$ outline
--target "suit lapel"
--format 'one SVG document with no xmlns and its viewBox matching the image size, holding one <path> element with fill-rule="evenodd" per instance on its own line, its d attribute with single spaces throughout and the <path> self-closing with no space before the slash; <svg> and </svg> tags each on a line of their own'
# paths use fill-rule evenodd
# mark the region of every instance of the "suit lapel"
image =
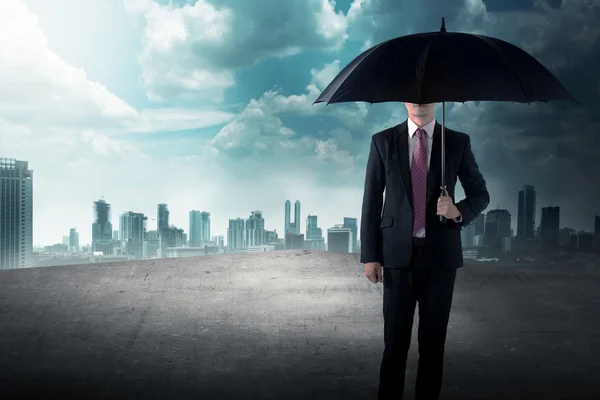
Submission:
<svg viewBox="0 0 600 400">
<path fill-rule="evenodd" d="M 396 152 L 396 157 L 400 171 L 405 193 L 409 200 L 412 207 L 413 202 L 412 195 L 412 188 L 409 163 L 408 136 L 408 130 L 407 123 L 406 121 L 396 127 L 394 136 Z"/>
<path fill-rule="evenodd" d="M 434 130 L 432 147 L 429 170 L 427 176 L 427 205 L 435 194 L 436 199 L 441 193 L 440 189 L 441 161 L 441 125 L 436 122 Z"/>
</svg>

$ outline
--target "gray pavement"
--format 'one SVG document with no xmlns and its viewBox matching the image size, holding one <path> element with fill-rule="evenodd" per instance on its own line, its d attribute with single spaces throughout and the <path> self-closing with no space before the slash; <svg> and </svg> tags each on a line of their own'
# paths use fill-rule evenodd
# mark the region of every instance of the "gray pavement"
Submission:
<svg viewBox="0 0 600 400">
<path fill-rule="evenodd" d="M 320 252 L 287 251 L 260 253 L 0 271 L 0 399 L 24 398 L 91 399 L 375 399 L 380 361 L 383 349 L 382 287 L 366 281 L 357 255 Z M 589 272 L 569 272 L 517 269 L 494 266 L 468 266 L 459 271 L 447 342 L 447 361 L 442 399 L 600 399 L 600 274 Z M 417 359 L 415 335 L 407 369 L 407 399 L 411 399 Z"/>
</svg>

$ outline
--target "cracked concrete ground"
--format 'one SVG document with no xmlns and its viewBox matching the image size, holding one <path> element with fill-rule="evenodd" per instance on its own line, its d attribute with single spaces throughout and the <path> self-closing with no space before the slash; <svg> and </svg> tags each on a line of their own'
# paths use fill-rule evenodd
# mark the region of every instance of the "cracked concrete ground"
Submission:
<svg viewBox="0 0 600 400">
<path fill-rule="evenodd" d="M 383 349 L 382 287 L 368 282 L 355 254 L 285 251 L 192 258 L 153 260 L 113 264 L 54 267 L 0 271 L 0 398 L 157 399 L 375 399 L 380 361 Z M 591 272 L 526 270 L 491 266 L 467 266 L 458 272 L 454 302 L 448 334 L 443 399 L 600 399 L 600 274 Z M 407 369 L 407 399 L 411 399 L 417 359 L 415 335 Z"/>
</svg>

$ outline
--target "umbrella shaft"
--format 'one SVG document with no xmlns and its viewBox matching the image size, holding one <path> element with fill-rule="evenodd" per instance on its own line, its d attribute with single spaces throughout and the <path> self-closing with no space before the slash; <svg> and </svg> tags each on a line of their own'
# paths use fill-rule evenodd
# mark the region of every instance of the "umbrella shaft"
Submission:
<svg viewBox="0 0 600 400">
<path fill-rule="evenodd" d="M 446 150 L 445 141 L 445 102 L 442 102 L 442 116 L 441 139 L 441 181 L 440 194 L 443 195 L 446 188 L 445 162 L 445 154 Z M 444 216 L 440 216 L 440 222 L 444 224 L 444 223 L 448 222 Z"/>
<path fill-rule="evenodd" d="M 446 189 L 445 160 L 445 154 L 446 150 L 445 141 L 445 102 L 442 102 L 442 116 L 441 139 L 441 189 Z"/>
</svg>

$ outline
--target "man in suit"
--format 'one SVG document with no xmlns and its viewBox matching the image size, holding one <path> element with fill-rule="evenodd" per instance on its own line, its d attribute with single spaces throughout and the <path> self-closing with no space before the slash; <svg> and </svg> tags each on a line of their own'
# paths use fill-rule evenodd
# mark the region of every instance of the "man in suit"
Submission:
<svg viewBox="0 0 600 400">
<path fill-rule="evenodd" d="M 434 119 L 436 104 L 406 104 L 409 119 L 401 124 L 373 135 L 367 164 L 361 223 L 361 262 L 365 264 L 365 274 L 372 283 L 383 282 L 384 352 L 381 364 L 378 399 L 403 399 L 405 372 L 416 304 L 420 304 L 418 335 L 419 362 L 415 391 L 416 400 L 437 400 L 441 390 L 445 342 L 457 268 L 463 267 L 462 249 L 460 233 L 461 227 L 470 224 L 489 205 L 489 194 L 471 148 L 468 134 L 446 129 L 446 191 L 441 192 L 441 126 Z M 467 197 L 455 204 L 454 193 L 458 177 Z M 446 217 L 445 223 L 440 222 L 440 216 Z"/>
</svg>

